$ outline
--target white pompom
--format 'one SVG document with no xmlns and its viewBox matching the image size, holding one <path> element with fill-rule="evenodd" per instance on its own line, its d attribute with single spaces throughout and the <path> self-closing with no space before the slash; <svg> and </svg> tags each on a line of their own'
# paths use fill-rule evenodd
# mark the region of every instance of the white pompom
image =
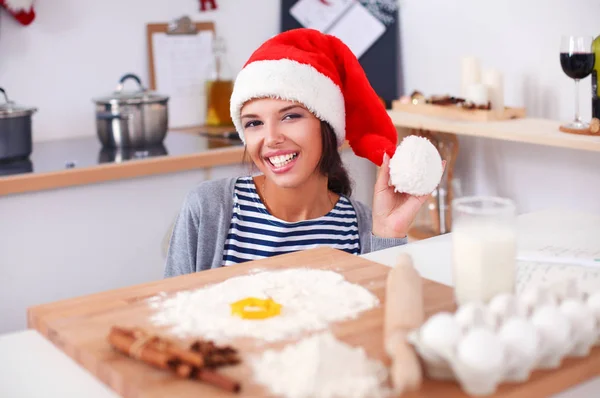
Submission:
<svg viewBox="0 0 600 398">
<path fill-rule="evenodd" d="M 420 196 L 430 194 L 438 185 L 441 179 L 443 173 L 442 160 L 438 151 L 430 141 L 422 137 L 412 135 L 403 139 L 389 163 L 390 169 L 390 182 L 395 188 L 395 192 L 407 193 L 411 195 Z"/>
</svg>

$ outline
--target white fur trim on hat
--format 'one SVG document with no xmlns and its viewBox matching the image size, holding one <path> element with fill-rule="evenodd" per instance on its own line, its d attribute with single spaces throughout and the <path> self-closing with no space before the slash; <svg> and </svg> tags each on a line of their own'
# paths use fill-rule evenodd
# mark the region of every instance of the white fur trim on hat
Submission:
<svg viewBox="0 0 600 398">
<path fill-rule="evenodd" d="M 241 110 L 244 104 L 251 99 L 268 97 L 300 102 L 319 119 L 328 122 L 336 134 L 338 145 L 342 144 L 345 139 L 345 111 L 344 98 L 340 88 L 330 78 L 319 72 L 313 66 L 286 59 L 272 60 L 256 61 L 249 64 L 239 73 L 236 79 L 230 103 L 231 116 L 240 138 L 245 142 L 241 120 Z"/>
</svg>

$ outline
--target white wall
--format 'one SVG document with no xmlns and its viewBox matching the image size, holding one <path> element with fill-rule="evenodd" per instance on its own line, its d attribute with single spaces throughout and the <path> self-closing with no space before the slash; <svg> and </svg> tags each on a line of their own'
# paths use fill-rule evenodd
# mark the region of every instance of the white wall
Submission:
<svg viewBox="0 0 600 398">
<path fill-rule="evenodd" d="M 559 61 L 560 35 L 565 34 L 600 35 L 600 2 L 596 0 L 516 0 L 494 1 L 466 0 L 403 0 L 401 12 L 401 32 L 404 85 L 407 94 L 417 89 L 427 94 L 459 94 L 460 74 L 460 57 L 467 55 L 475 55 L 480 57 L 484 67 L 494 67 L 502 71 L 505 78 L 505 97 L 507 105 L 526 107 L 530 116 L 569 121 L 573 117 L 574 97 L 574 82 L 563 74 Z M 515 198 L 521 212 L 556 206 L 600 213 L 600 154 L 464 137 L 461 141 L 461 151 L 457 165 L 457 174 L 462 180 L 466 193 L 489 193 L 505 195 Z M 581 115 L 589 120 L 591 113 L 591 94 L 590 77 L 580 82 Z"/>
<path fill-rule="evenodd" d="M 218 31 L 228 41 L 230 61 L 234 70 L 238 70 L 254 48 L 279 30 L 279 0 L 218 0 L 219 11 L 199 13 L 196 0 L 117 0 L 95 1 L 62 0 L 37 2 L 37 20 L 28 27 L 21 27 L 5 13 L 0 13 L 0 82 L 16 101 L 41 108 L 35 116 L 35 140 L 95 134 L 91 98 L 113 89 L 115 82 L 124 72 L 133 71 L 147 79 L 146 49 L 144 26 L 147 22 L 167 21 L 186 13 L 196 20 L 214 20 Z M 484 66 L 499 68 L 505 75 L 507 105 L 526 106 L 530 116 L 569 120 L 573 111 L 573 82 L 562 73 L 558 59 L 560 35 L 566 33 L 600 34 L 600 2 L 596 0 L 507 0 L 500 2 L 472 0 L 401 0 L 400 27 L 404 86 L 407 93 L 415 89 L 428 93 L 458 93 L 460 57 L 473 54 L 480 56 Z M 494 193 L 514 196 L 522 212 L 549 206 L 577 207 L 585 211 L 600 212 L 600 189 L 596 172 L 600 167 L 600 156 L 592 153 L 468 138 L 461 140 L 461 156 L 456 168 L 467 193 Z M 581 81 L 580 95 L 583 118 L 590 118 L 590 78 Z"/>
<path fill-rule="evenodd" d="M 125 72 L 136 73 L 149 85 L 145 25 L 152 22 L 167 22 L 186 14 L 196 21 L 214 21 L 217 33 L 224 37 L 228 45 L 230 65 L 237 71 L 257 46 L 279 30 L 279 0 L 217 0 L 218 11 L 198 12 L 198 0 L 55 0 L 36 2 L 37 19 L 30 25 L 24 28 L 5 12 L 0 12 L 0 86 L 5 88 L 12 99 L 21 104 L 38 107 L 39 111 L 34 117 L 34 140 L 38 141 L 65 137 L 95 135 L 95 122 L 92 98 L 110 93 Z"/>
<path fill-rule="evenodd" d="M 120 181 L 25 194 L 0 197 L 0 295 L 0 334 L 26 327 L 26 308 L 34 305 L 156 280 L 163 277 L 164 261 L 161 251 L 164 236 L 182 204 L 184 196 L 193 186 L 205 179 L 203 170 Z"/>
</svg>

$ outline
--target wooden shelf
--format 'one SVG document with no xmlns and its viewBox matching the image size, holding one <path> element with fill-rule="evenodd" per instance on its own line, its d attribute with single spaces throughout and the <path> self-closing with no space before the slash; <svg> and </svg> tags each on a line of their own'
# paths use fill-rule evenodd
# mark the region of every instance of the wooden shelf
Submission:
<svg viewBox="0 0 600 398">
<path fill-rule="evenodd" d="M 600 152 L 600 136 L 582 136 L 564 133 L 558 130 L 562 122 L 544 119 L 528 118 L 500 121 L 479 122 L 473 121 L 460 121 L 418 114 L 403 111 L 387 110 L 394 124 L 400 128 L 420 129 L 469 136 L 482 137 L 500 140 L 582 150 Z"/>
</svg>

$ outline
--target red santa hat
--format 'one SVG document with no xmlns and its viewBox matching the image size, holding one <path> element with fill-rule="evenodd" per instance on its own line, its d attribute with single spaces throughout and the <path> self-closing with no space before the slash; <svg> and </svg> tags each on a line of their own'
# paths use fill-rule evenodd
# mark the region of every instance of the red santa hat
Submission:
<svg viewBox="0 0 600 398">
<path fill-rule="evenodd" d="M 28 25 L 32 23 L 36 16 L 35 11 L 33 6 L 34 0 L 0 0 L 0 6 L 3 6 L 20 24 L 24 25 Z"/>
<path fill-rule="evenodd" d="M 324 34 L 317 30 L 301 28 L 280 33 L 264 43 L 253 53 L 236 78 L 230 104 L 231 116 L 240 138 L 245 142 L 243 126 L 241 122 L 241 110 L 244 104 L 251 99 L 268 97 L 300 102 L 318 118 L 328 123 L 336 134 L 338 146 L 347 140 L 356 155 L 368 159 L 376 165 L 382 165 L 384 151 L 391 157 L 396 150 L 398 134 L 382 102 L 370 84 L 364 71 L 355 55 L 342 41 L 331 35 Z"/>
</svg>

